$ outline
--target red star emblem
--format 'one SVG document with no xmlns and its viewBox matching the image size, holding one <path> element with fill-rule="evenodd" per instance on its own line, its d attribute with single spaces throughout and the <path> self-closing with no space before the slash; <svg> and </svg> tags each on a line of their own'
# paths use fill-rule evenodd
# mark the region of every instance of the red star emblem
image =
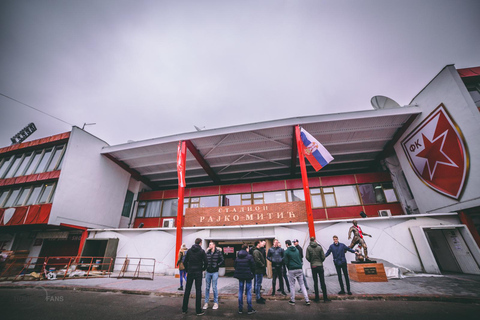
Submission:
<svg viewBox="0 0 480 320">
<path fill-rule="evenodd" d="M 469 158 L 463 137 L 459 127 L 455 123 L 443 104 L 441 104 L 431 113 L 415 128 L 406 137 L 402 142 L 403 149 L 413 170 L 420 180 L 424 182 L 427 186 L 444 195 L 452 198 L 458 200 L 462 193 L 468 173 Z"/>
<path fill-rule="evenodd" d="M 427 159 L 426 170 L 427 168 L 431 180 L 433 179 L 437 165 L 441 164 L 449 166 L 458 167 L 447 155 L 443 150 L 443 148 L 448 131 L 447 130 L 437 137 L 431 141 L 424 135 L 422 133 L 423 141 L 426 147 L 422 151 L 417 154 L 417 157 L 421 157 Z"/>
</svg>

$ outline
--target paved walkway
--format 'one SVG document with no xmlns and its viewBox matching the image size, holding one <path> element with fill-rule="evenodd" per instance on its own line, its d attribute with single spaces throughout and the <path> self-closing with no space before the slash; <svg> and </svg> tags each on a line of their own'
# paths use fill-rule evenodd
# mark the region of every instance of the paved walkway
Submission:
<svg viewBox="0 0 480 320">
<path fill-rule="evenodd" d="M 340 289 L 336 276 L 325 277 L 329 299 L 367 299 L 410 300 L 432 300 L 474 302 L 480 303 L 480 276 L 472 275 L 452 275 L 440 276 L 420 274 L 399 279 L 390 280 L 386 282 L 357 282 L 351 281 L 352 296 L 336 294 Z M 161 296 L 180 296 L 184 293 L 178 290 L 179 284 L 179 279 L 172 276 L 155 276 L 154 280 L 145 280 L 122 278 L 85 278 L 62 280 L 25 281 L 8 281 L 0 282 L 0 288 L 18 288 L 39 287 L 71 290 L 106 291 L 139 294 L 151 294 Z M 221 277 L 218 281 L 219 298 L 235 298 L 238 293 L 238 280 L 228 277 Z M 288 298 L 277 294 L 272 298 L 271 279 L 264 279 L 263 284 L 264 291 L 263 296 L 268 299 L 284 299 Z M 310 296 L 313 296 L 313 278 L 307 278 Z M 297 298 L 301 298 L 301 294 L 297 293 Z M 203 291 L 206 286 L 203 284 Z"/>
</svg>

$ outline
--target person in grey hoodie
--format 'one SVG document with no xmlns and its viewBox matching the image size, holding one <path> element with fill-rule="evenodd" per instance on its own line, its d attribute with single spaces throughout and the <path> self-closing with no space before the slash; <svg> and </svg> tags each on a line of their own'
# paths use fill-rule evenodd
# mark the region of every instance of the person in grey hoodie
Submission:
<svg viewBox="0 0 480 320">
<path fill-rule="evenodd" d="M 315 241 L 315 237 L 310 237 L 310 244 L 307 248 L 306 253 L 306 259 L 310 262 L 314 284 L 315 297 L 314 302 L 320 302 L 319 296 L 318 285 L 318 278 L 320 279 L 320 283 L 323 295 L 324 302 L 330 302 L 327 296 L 327 292 L 324 275 L 323 262 L 325 259 L 325 255 L 322 246 Z"/>
</svg>

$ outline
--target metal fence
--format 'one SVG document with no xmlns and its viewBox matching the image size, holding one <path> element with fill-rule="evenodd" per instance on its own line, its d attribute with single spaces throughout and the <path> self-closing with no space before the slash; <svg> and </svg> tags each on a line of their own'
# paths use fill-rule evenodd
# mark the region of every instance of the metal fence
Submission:
<svg viewBox="0 0 480 320">
<path fill-rule="evenodd" d="M 109 257 L 89 257 L 67 256 L 59 256 L 57 257 L 30 257 L 14 258 L 7 261 L 0 273 L 0 281 L 42 280 L 48 280 L 97 277 L 110 277 L 114 266 L 114 259 Z"/>
</svg>

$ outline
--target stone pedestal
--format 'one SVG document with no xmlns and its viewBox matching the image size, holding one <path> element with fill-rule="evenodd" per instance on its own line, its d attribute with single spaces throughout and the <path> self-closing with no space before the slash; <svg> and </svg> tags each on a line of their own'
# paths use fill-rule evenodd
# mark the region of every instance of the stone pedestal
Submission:
<svg viewBox="0 0 480 320">
<path fill-rule="evenodd" d="M 385 271 L 383 263 L 353 263 L 348 265 L 348 271 L 350 279 L 357 282 L 387 282 L 388 280 Z"/>
</svg>

